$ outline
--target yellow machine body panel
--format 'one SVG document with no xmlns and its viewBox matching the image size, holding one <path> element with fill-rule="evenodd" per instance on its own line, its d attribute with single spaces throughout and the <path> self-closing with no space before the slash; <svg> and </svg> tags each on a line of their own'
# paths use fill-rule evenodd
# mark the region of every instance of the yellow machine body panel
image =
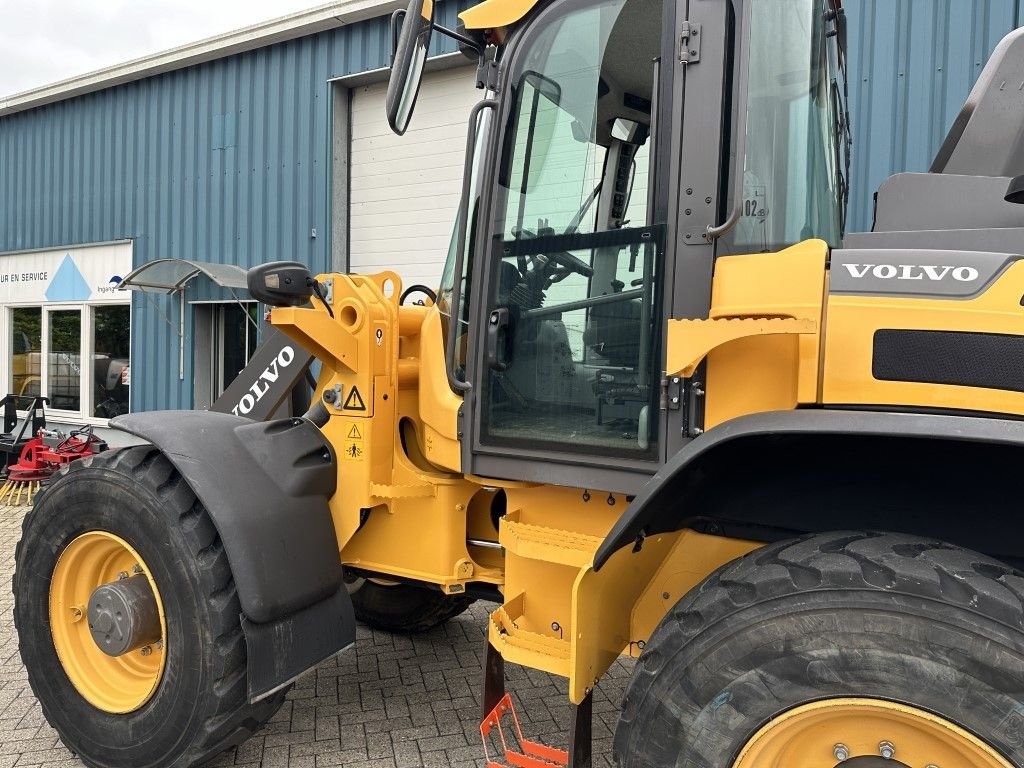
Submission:
<svg viewBox="0 0 1024 768">
<path fill-rule="evenodd" d="M 706 387 L 705 429 L 744 414 L 794 408 L 800 404 L 812 404 L 818 400 L 821 337 L 828 245 L 821 240 L 810 240 L 777 253 L 728 256 L 717 260 L 708 320 L 668 320 L 667 373 L 692 378 L 701 362 L 706 362 Z"/>
<path fill-rule="evenodd" d="M 825 343 L 822 402 L 830 404 L 876 405 L 980 411 L 993 413 L 1024 414 L 1024 392 L 989 387 L 967 386 L 931 381 L 888 380 L 875 377 L 875 343 L 878 332 L 898 330 L 1024 336 L 1024 309 L 1021 304 L 1024 287 L 1024 261 L 1015 261 L 978 295 L 972 298 L 919 298 L 910 296 L 830 295 L 828 302 L 828 331 Z M 947 354 L 955 357 L 957 350 L 951 347 Z M 963 374 L 969 379 L 970 371 Z"/>
<path fill-rule="evenodd" d="M 336 449 L 340 490 L 330 501 L 342 562 L 355 569 L 437 584 L 450 594 L 463 592 L 468 581 L 500 583 L 500 567 L 483 552 L 476 561 L 467 550 L 467 531 L 486 515 L 473 515 L 473 499 L 481 487 L 457 474 L 459 457 L 455 418 L 459 400 L 449 389 L 445 378 L 439 314 L 432 308 L 398 305 L 402 281 L 393 272 L 370 276 L 324 275 L 319 279 L 332 287 L 329 301 L 335 318 L 318 308 L 274 308 L 271 319 L 275 326 L 317 355 L 322 365 L 316 396 L 329 414 L 322 430 Z M 421 362 L 421 348 L 429 360 Z"/>
<path fill-rule="evenodd" d="M 536 5 L 538 0 L 485 0 L 460 13 L 459 17 L 463 22 L 466 28 L 472 30 L 495 29 L 510 25 L 520 20 Z"/>
<path fill-rule="evenodd" d="M 493 583 L 503 598 L 489 620 L 488 639 L 506 660 L 568 677 L 571 701 L 579 703 L 619 654 L 638 655 L 668 609 L 718 567 L 759 547 L 760 543 L 684 530 L 647 537 L 641 550 L 619 549 L 598 572 L 593 567 L 595 553 L 630 502 L 623 494 L 461 474 L 463 445 L 457 416 L 464 400 L 449 388 L 444 353 L 444 319 L 437 307 L 398 306 L 399 278 L 386 273 L 368 277 L 331 275 L 333 320 L 318 308 L 279 308 L 273 310 L 273 324 L 317 354 L 323 365 L 316 395 L 330 414 L 323 429 L 338 453 L 339 491 L 331 500 L 342 563 L 358 572 L 434 584 L 453 595 L 473 583 Z M 723 256 L 716 261 L 709 316 L 702 320 L 667 320 L 666 375 L 691 379 L 705 393 L 704 428 L 709 429 L 742 415 L 827 404 L 916 406 L 1024 413 L 1024 393 L 875 379 L 872 374 L 873 337 L 879 329 L 949 330 L 1024 335 L 1024 312 L 1020 307 L 1024 262 L 1013 263 L 976 297 L 965 300 L 830 294 L 829 246 L 811 239 L 776 253 Z M 504 494 L 505 509 L 496 529 L 492 510 L 498 494 Z M 500 544 L 501 548 L 472 545 L 475 540 Z"/>
</svg>

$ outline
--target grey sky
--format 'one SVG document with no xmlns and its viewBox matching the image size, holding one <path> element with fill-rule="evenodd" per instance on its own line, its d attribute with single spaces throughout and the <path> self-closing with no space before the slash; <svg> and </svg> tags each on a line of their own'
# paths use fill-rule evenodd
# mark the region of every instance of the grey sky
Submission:
<svg viewBox="0 0 1024 768">
<path fill-rule="evenodd" d="M 323 5 L 327 0 L 0 0 L 0 96 L 9 95 L 152 53 L 311 7 Z"/>
</svg>

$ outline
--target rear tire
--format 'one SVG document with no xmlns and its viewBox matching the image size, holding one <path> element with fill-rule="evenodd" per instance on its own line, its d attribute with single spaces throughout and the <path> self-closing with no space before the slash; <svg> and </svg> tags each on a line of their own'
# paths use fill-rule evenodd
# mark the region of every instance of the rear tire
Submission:
<svg viewBox="0 0 1024 768">
<path fill-rule="evenodd" d="M 723 567 L 685 597 L 666 615 L 646 646 L 627 690 L 614 742 L 616 761 L 624 768 L 676 766 L 725 768 L 750 765 L 743 757 L 768 729 L 826 707 L 812 702 L 882 701 L 889 712 L 904 709 L 941 719 L 962 730 L 964 743 L 975 737 L 992 758 L 962 764 L 1024 766 L 1024 576 L 999 561 L 940 542 L 901 535 L 838 532 L 770 545 Z M 827 720 L 820 745 L 807 734 L 794 752 L 815 765 L 836 765 L 832 750 L 849 743 L 849 757 L 875 757 L 896 721 L 884 714 L 870 734 L 862 731 L 857 718 L 842 714 L 834 721 Z M 947 766 L 921 751 L 938 750 L 945 728 L 938 727 L 933 740 L 920 747 L 910 737 L 895 745 L 896 761 Z M 775 768 L 776 763 L 762 758 L 756 765 Z"/>
<path fill-rule="evenodd" d="M 425 632 L 443 624 L 464 612 L 474 601 L 465 595 L 449 596 L 439 591 L 406 584 L 387 585 L 364 579 L 360 585 L 350 593 L 357 620 L 373 628 L 398 633 L 413 634 Z"/>
<path fill-rule="evenodd" d="M 286 694 L 283 690 L 251 706 L 247 701 L 246 648 L 240 621 L 241 611 L 230 568 L 220 538 L 205 508 L 163 454 L 153 446 L 138 446 L 79 460 L 61 470 L 24 519 L 22 537 L 16 551 L 14 616 L 29 682 L 49 723 L 55 728 L 64 744 L 88 765 L 100 768 L 156 768 L 197 765 L 246 740 L 280 708 Z M 117 714 L 94 707 L 79 693 L 57 655 L 50 627 L 50 587 L 57 560 L 73 540 L 90 530 L 111 533 L 128 543 L 145 563 L 160 593 L 167 625 L 164 666 L 157 687 L 148 700 L 133 711 Z"/>
</svg>

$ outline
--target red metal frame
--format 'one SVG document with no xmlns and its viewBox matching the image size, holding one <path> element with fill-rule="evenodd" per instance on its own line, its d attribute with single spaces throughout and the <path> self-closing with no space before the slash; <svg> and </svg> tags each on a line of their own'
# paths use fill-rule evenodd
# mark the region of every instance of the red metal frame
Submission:
<svg viewBox="0 0 1024 768">
<path fill-rule="evenodd" d="M 60 467 L 74 460 L 92 455 L 96 452 L 93 448 L 98 441 L 90 435 L 82 437 L 73 434 L 63 439 L 56 447 L 47 446 L 41 436 L 37 436 L 28 441 L 22 450 L 18 462 L 9 466 L 8 480 L 18 482 L 41 481 L 47 479 Z"/>
</svg>

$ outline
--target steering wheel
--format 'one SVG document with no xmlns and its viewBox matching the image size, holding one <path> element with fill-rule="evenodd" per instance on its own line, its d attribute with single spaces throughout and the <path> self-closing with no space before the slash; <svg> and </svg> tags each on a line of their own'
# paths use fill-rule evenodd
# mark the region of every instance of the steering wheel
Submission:
<svg viewBox="0 0 1024 768">
<path fill-rule="evenodd" d="M 577 273 L 589 278 L 593 276 L 594 272 L 593 268 L 585 262 L 567 251 L 553 252 L 519 257 L 519 266 L 521 274 L 526 278 L 529 265 L 538 274 L 542 272 L 547 272 L 547 278 L 553 283 L 559 282 L 573 273 Z M 521 229 L 514 234 L 517 239 L 532 239 L 538 237 L 531 230 Z M 562 269 L 553 269 L 551 264 L 556 264 Z"/>
<path fill-rule="evenodd" d="M 588 278 L 592 277 L 595 274 L 593 268 L 585 262 L 567 251 L 561 251 L 545 255 L 569 271 L 578 273 Z"/>
</svg>

